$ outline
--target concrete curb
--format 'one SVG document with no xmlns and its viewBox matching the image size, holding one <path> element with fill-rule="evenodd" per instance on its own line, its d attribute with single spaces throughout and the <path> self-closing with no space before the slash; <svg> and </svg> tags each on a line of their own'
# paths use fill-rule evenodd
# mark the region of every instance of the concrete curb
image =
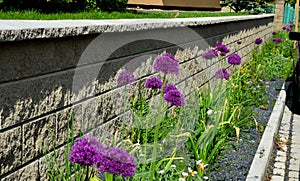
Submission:
<svg viewBox="0 0 300 181">
<path fill-rule="evenodd" d="M 257 150 L 248 173 L 246 181 L 260 181 L 264 180 L 264 177 L 265 173 L 274 144 L 273 140 L 274 138 L 274 134 L 278 133 L 279 125 L 280 125 L 284 110 L 286 97 L 286 93 L 284 89 L 285 88 L 284 83 L 280 92 L 267 125 L 264 132 Z"/>
</svg>

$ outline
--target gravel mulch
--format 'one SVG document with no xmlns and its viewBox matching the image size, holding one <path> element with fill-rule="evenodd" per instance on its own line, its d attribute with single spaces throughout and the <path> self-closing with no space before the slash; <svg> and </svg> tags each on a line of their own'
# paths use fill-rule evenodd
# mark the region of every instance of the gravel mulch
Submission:
<svg viewBox="0 0 300 181">
<path fill-rule="evenodd" d="M 215 181 L 241 181 L 246 180 L 246 178 L 256 151 L 259 144 L 260 139 L 263 133 L 263 130 L 255 131 L 257 130 L 254 128 L 245 131 L 241 130 L 239 143 L 236 142 L 236 138 L 232 138 L 228 145 L 221 151 L 215 163 L 210 166 L 210 170 L 208 170 L 206 174 L 210 180 Z M 278 95 L 284 82 L 284 79 L 277 79 L 269 82 L 269 87 L 266 92 L 266 96 L 269 102 L 269 106 L 265 109 L 254 108 L 254 111 L 256 114 L 255 118 L 259 125 L 266 126 L 273 109 L 273 106 L 276 101 Z"/>
</svg>

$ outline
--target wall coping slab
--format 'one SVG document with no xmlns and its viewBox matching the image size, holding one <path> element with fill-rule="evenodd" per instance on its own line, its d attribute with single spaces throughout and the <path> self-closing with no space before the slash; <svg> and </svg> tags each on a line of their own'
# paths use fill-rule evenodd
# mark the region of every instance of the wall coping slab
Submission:
<svg viewBox="0 0 300 181">
<path fill-rule="evenodd" d="M 11 41 L 15 41 L 35 39 L 55 38 L 64 37 L 84 35 L 94 34 L 98 34 L 106 32 L 117 32 L 132 31 L 147 30 L 157 28 L 167 28 L 178 27 L 195 26 L 208 25 L 238 21 L 249 20 L 261 19 L 266 18 L 274 18 L 274 14 L 264 14 L 260 15 L 233 16 L 215 17 L 189 18 L 156 19 L 129 19 L 107 20 L 0 20 L 0 42 Z"/>
</svg>

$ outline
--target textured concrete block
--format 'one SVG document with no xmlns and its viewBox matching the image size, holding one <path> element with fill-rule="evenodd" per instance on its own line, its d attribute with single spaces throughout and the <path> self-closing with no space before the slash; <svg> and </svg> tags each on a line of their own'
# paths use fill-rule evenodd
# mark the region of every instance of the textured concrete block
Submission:
<svg viewBox="0 0 300 181">
<path fill-rule="evenodd" d="M 68 71 L 57 74 L 53 74 L 45 76 L 14 82 L 10 84 L 0 84 L 0 115 L 2 118 L 1 125 L 2 129 L 16 124 L 21 122 L 60 108 L 63 106 L 70 104 L 71 99 L 71 95 L 73 75 L 73 71 Z"/>
<path fill-rule="evenodd" d="M 0 52 L 0 58 L 1 56 L 3 61 L 0 62 L 0 82 L 4 81 L 8 81 L 30 77 L 66 69 L 76 66 L 81 55 L 89 43 L 93 40 L 96 35 L 91 36 L 86 36 L 83 38 L 76 37 L 72 37 L 61 39 L 49 39 L 51 40 L 43 39 L 44 40 L 21 41 L 6 43 L 0 43 L 0 49 L 5 50 Z"/>
<path fill-rule="evenodd" d="M 45 151 L 49 149 L 50 146 L 51 148 L 52 143 L 55 142 L 55 123 L 56 119 L 55 115 L 50 115 L 48 117 L 33 121 L 23 125 L 23 136 L 24 134 L 23 145 L 22 155 L 23 157 L 23 163 L 25 163 L 30 160 L 31 160 L 40 155 Z"/>
<path fill-rule="evenodd" d="M 124 126 L 125 129 L 129 129 L 131 127 L 132 121 L 131 113 L 127 112 L 127 113 L 107 122 L 93 130 L 91 134 L 95 136 L 98 140 L 106 146 L 112 146 L 112 144 L 114 140 L 115 134 L 117 134 L 116 137 L 118 141 L 121 137 L 121 131 Z"/>
<path fill-rule="evenodd" d="M 45 156 L 41 158 L 38 160 L 39 164 L 39 170 L 38 168 L 40 179 L 41 180 L 51 180 L 47 172 L 52 173 L 52 175 L 58 174 L 59 169 L 63 170 L 65 169 L 66 159 L 69 159 L 67 158 L 66 157 L 66 151 L 70 149 L 67 149 L 67 146 L 65 146 L 58 149 L 57 149 L 55 153 L 53 151 L 48 154 L 47 157 Z M 56 179 L 51 179 L 54 180 Z"/>
<path fill-rule="evenodd" d="M 82 105 L 77 105 L 77 106 L 70 108 L 64 110 L 57 113 L 56 130 L 56 146 L 64 144 L 69 137 L 70 135 L 66 134 L 68 133 L 68 128 L 73 128 L 71 127 L 72 123 L 72 115 L 74 112 L 74 135 L 77 136 L 79 135 L 80 131 L 80 125 L 82 122 Z M 71 133 L 70 131 L 69 134 Z"/>
<path fill-rule="evenodd" d="M 30 164 L 23 167 L 15 172 L 12 173 L 2 179 L 4 181 L 30 181 L 39 180 L 38 167 L 38 161 L 34 161 L 36 162 L 30 163 Z"/>
<path fill-rule="evenodd" d="M 1 175 L 21 165 L 22 161 L 22 127 L 18 127 L 13 129 L 3 132 L 5 133 L 0 133 L 0 175 Z"/>
</svg>

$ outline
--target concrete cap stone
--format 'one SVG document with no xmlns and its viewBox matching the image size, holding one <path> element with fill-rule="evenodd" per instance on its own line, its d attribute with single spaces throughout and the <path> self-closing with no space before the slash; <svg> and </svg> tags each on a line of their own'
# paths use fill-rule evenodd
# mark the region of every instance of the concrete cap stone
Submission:
<svg viewBox="0 0 300 181">
<path fill-rule="evenodd" d="M 274 17 L 274 14 L 265 14 L 261 15 L 235 16 L 212 17 L 192 18 L 183 18 L 161 19 L 129 19 L 107 20 L 0 20 L 0 42 L 7 41 L 12 41 L 32 39 L 45 38 L 55 38 L 62 37 L 83 35 L 94 34 L 99 34 L 105 32 L 114 32 L 135 31 L 159 28 L 181 27 L 192 26 L 207 25 L 221 23 L 238 21 L 245 20 L 252 20 L 257 19 L 270 18 Z"/>
</svg>

